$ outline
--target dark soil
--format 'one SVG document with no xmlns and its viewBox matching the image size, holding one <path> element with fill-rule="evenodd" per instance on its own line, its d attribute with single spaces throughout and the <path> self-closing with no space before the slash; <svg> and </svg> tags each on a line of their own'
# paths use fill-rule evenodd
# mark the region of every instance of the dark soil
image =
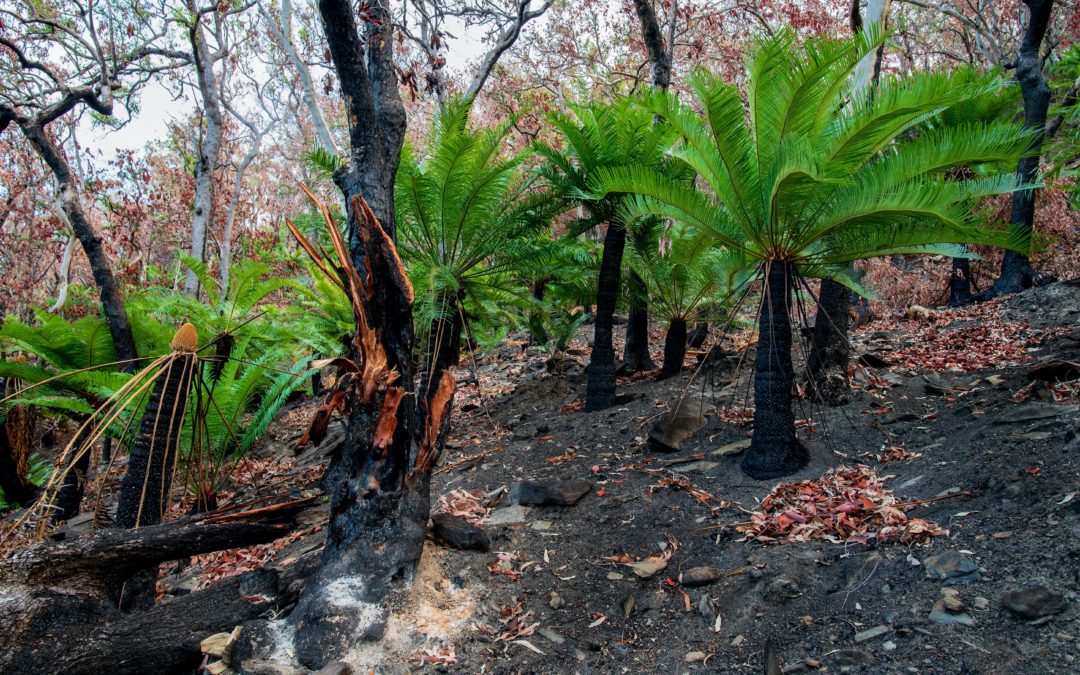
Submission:
<svg viewBox="0 0 1080 675">
<path fill-rule="evenodd" d="M 492 553 L 447 551 L 445 565 L 452 582 L 479 595 L 475 623 L 498 632 L 508 628 L 499 619 L 531 612 L 522 623 L 540 625 L 523 639 L 544 654 L 511 640 L 495 642 L 482 630 L 467 631 L 451 640 L 460 672 L 762 672 L 765 643 L 774 643 L 785 672 L 952 673 L 1076 673 L 1080 654 L 1080 495 L 1078 406 L 1053 400 L 1046 387 L 1019 404 L 1013 396 L 1029 383 L 1026 365 L 926 376 L 895 367 L 856 375 L 865 386 L 849 405 L 835 409 L 806 408 L 800 417 L 813 417 L 815 431 L 806 436 L 812 461 L 789 481 L 813 478 L 840 464 L 868 463 L 904 501 L 971 492 L 916 508 L 908 515 L 934 520 L 952 533 L 925 546 L 808 543 L 771 545 L 743 541 L 735 528 L 749 518 L 736 507 L 711 510 L 682 488 L 653 489 L 662 478 L 681 475 L 716 498 L 753 510 L 775 484 L 748 480 L 737 467 L 742 456 L 712 456 L 719 447 L 748 437 L 749 426 L 722 422 L 716 414 L 674 454 L 654 454 L 645 441 L 653 422 L 685 393 L 723 410 L 745 404 L 746 375 L 732 388 L 734 358 L 712 370 L 667 381 L 619 382 L 620 406 L 594 413 L 560 410 L 582 397 L 584 353 L 553 360 L 565 373 L 551 372 L 542 353 L 520 360 L 517 346 L 508 346 L 479 370 L 479 376 L 503 374 L 516 387 L 480 408 L 457 414 L 448 461 L 453 468 L 435 477 L 434 495 L 462 489 L 486 494 L 523 479 L 589 479 L 596 488 L 573 506 L 529 508 L 521 524 L 484 525 L 492 541 Z M 1074 325 L 1080 314 L 1080 287 L 1060 284 L 1019 295 L 996 309 L 1002 321 L 1028 321 L 1027 336 L 1054 329 L 1041 345 L 1027 350 L 1033 362 L 1051 357 L 1080 361 L 1080 341 L 1057 328 Z M 1002 607 L 1001 598 L 1012 590 L 1040 584 L 1068 598 L 1070 608 L 1042 623 L 1019 620 Z M 946 551 L 957 551 L 977 564 L 979 580 L 962 584 L 929 579 L 923 560 Z M 872 324 L 856 335 L 856 349 L 890 359 L 918 326 L 902 321 L 883 333 Z M 678 542 L 666 568 L 647 579 L 603 558 L 626 553 L 641 558 L 657 553 Z M 934 623 L 928 616 L 944 591 L 959 600 L 973 625 Z M 680 572 L 708 564 L 725 576 L 704 587 L 682 587 Z M 884 464 L 872 458 L 885 446 L 901 446 L 918 458 Z M 521 576 L 492 573 L 497 551 L 515 555 L 508 568 Z M 495 451 L 482 459 L 456 464 L 460 457 Z M 572 460 L 550 461 L 571 449 Z M 937 318 L 946 333 L 952 324 Z"/>
</svg>

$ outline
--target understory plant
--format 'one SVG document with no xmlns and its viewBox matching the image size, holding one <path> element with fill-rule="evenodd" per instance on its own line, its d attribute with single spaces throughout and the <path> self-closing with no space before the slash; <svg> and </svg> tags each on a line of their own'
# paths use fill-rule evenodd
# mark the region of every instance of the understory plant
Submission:
<svg viewBox="0 0 1080 675">
<path fill-rule="evenodd" d="M 1026 239 L 991 221 L 976 207 L 980 198 L 1023 189 L 1012 173 L 998 172 L 956 180 L 946 177 L 951 167 L 1018 158 L 1031 141 L 1019 125 L 992 120 L 915 135 L 906 133 L 924 120 L 1001 83 L 985 80 L 977 86 L 956 81 L 948 71 L 883 77 L 874 93 L 852 94 L 848 83 L 857 62 L 881 43 L 881 35 L 845 40 L 817 38 L 798 46 L 790 29 L 757 40 L 747 54 L 745 79 L 740 87 L 703 72 L 691 78 L 694 106 L 662 91 L 649 95 L 649 107 L 671 125 L 680 138 L 671 153 L 694 168 L 701 187 L 679 182 L 641 166 L 606 168 L 597 176 L 595 194 L 632 193 L 627 203 L 628 215 L 667 218 L 709 234 L 718 246 L 729 248 L 753 262 L 763 289 L 758 317 L 759 336 L 754 375 L 755 407 L 752 442 L 741 467 L 752 478 L 768 479 L 793 473 L 805 464 L 808 453 L 795 434 L 792 317 L 794 293 L 811 277 L 831 279 L 859 292 L 866 293 L 852 274 L 851 261 L 894 254 L 963 254 L 959 243 L 979 243 L 1025 250 Z"/>
</svg>

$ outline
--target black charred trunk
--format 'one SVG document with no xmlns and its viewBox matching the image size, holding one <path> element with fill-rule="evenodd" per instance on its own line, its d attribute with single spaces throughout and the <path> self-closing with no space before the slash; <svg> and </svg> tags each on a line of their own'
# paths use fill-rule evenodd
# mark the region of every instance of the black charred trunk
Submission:
<svg viewBox="0 0 1080 675">
<path fill-rule="evenodd" d="M 1017 173 L 1023 183 L 1032 183 L 1037 179 L 1041 150 L 1051 96 L 1050 88 L 1043 74 L 1041 47 L 1049 25 L 1054 0 L 1023 0 L 1030 10 L 1028 22 L 1018 54 L 1016 76 L 1019 83 L 1024 105 L 1024 126 L 1037 134 L 1030 153 L 1018 162 Z M 991 288 L 979 297 L 988 297 L 1017 292 L 1049 280 L 1033 269 L 1027 256 L 1014 251 L 1006 251 L 1003 258 L 1000 276 Z M 1034 227 L 1036 190 L 1028 189 L 1013 193 L 1010 222 L 1016 230 L 1030 235 Z"/>
<path fill-rule="evenodd" d="M 658 379 L 665 379 L 679 375 L 682 371 L 686 352 L 687 336 L 687 323 L 685 319 L 675 319 L 670 322 L 665 336 L 664 359 L 663 366 L 659 375 Z"/>
<path fill-rule="evenodd" d="M 810 395 L 819 401 L 834 406 L 846 404 L 851 400 L 848 375 L 850 356 L 848 336 L 851 310 L 851 291 L 835 281 L 826 279 L 821 281 L 815 323 L 811 336 L 807 374 Z"/>
<path fill-rule="evenodd" d="M 949 282 L 949 299 L 948 303 L 950 307 L 959 307 L 970 303 L 973 297 L 972 290 L 970 260 L 966 258 L 953 258 Z"/>
<path fill-rule="evenodd" d="M 636 272 L 631 270 L 627 282 L 629 293 L 629 312 L 626 327 L 626 338 L 624 348 L 622 371 L 629 373 L 653 370 L 657 367 L 651 358 L 649 347 L 648 291 L 643 279 Z"/>
<path fill-rule="evenodd" d="M 792 337 L 790 311 L 794 274 L 793 265 L 775 262 L 767 266 L 763 300 L 759 320 L 759 335 L 754 376 L 755 406 L 752 441 L 741 465 L 745 474 L 757 480 L 773 479 L 796 472 L 806 464 L 808 457 L 806 450 L 796 437 L 793 404 L 794 372 L 792 362 Z"/>
<path fill-rule="evenodd" d="M 616 377 L 615 355 L 613 344 L 613 319 L 620 287 L 621 265 L 625 246 L 626 234 L 624 226 L 618 222 L 610 222 L 605 236 L 599 276 L 594 329 L 594 338 L 588 370 L 585 409 L 591 411 L 605 409 L 615 403 Z"/>
<path fill-rule="evenodd" d="M 167 507 L 188 397 L 196 365 L 195 354 L 177 354 L 163 366 L 152 387 L 129 458 L 127 470 L 121 483 L 116 520 L 118 527 L 131 528 L 159 524 Z"/>
<path fill-rule="evenodd" d="M 84 495 L 87 476 L 90 466 L 92 453 L 88 447 L 76 460 L 68 470 L 56 494 L 53 504 L 52 521 L 57 523 L 70 519 L 79 513 L 82 499 Z M 93 428 L 90 424 L 83 428 L 82 426 L 77 439 L 72 443 L 72 447 L 79 448 L 90 434 Z"/>
<path fill-rule="evenodd" d="M 96 284 L 98 288 L 103 311 L 118 359 L 126 362 L 121 367 L 126 372 L 134 372 L 133 359 L 137 358 L 135 343 L 126 311 L 123 305 L 121 295 L 101 240 L 84 212 L 79 194 L 78 183 L 63 152 L 42 125 L 20 124 L 23 134 L 52 171 L 60 188 L 62 209 L 70 222 L 74 233 L 86 255 Z"/>
<path fill-rule="evenodd" d="M 698 349 L 703 346 L 709 335 L 710 327 L 708 322 L 697 322 L 688 334 L 687 341 L 687 345 L 691 348 Z"/>
</svg>

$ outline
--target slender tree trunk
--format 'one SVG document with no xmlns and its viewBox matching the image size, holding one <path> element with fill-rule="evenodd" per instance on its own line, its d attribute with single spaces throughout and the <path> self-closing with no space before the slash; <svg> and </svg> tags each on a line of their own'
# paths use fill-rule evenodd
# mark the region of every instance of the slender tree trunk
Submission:
<svg viewBox="0 0 1080 675">
<path fill-rule="evenodd" d="M 648 291 L 644 281 L 636 271 L 630 270 L 627 281 L 629 300 L 629 312 L 626 327 L 626 337 L 623 358 L 623 371 L 630 373 L 656 369 L 649 350 L 649 332 Z"/>
<path fill-rule="evenodd" d="M 949 307 L 959 307 L 968 304 L 972 299 L 972 288 L 970 260 L 966 258 L 953 258 L 949 284 Z"/>
<path fill-rule="evenodd" d="M 703 346 L 709 335 L 710 327 L 709 322 L 697 322 L 689 333 L 687 339 L 687 345 L 694 349 L 698 349 Z"/>
<path fill-rule="evenodd" d="M 213 221 L 213 197 L 214 177 L 219 159 L 223 128 L 222 106 L 213 67 L 215 60 L 211 54 L 201 22 L 196 17 L 194 25 L 190 29 L 190 41 L 202 103 L 202 112 L 206 123 L 194 172 L 195 189 L 193 203 L 192 234 L 190 256 L 201 262 L 207 261 L 206 248 L 209 229 Z M 184 288 L 185 293 L 195 296 L 199 291 L 199 282 L 193 271 L 188 270 Z M 188 0 L 188 10 L 194 14 L 196 10 L 193 0 Z"/>
<path fill-rule="evenodd" d="M 795 473 L 806 464 L 808 457 L 806 450 L 796 437 L 793 404 L 794 375 L 792 361 L 792 337 L 790 311 L 794 277 L 793 265 L 778 262 L 766 263 L 766 276 L 759 322 L 759 334 L 754 377 L 755 403 L 752 440 L 741 466 L 746 475 L 759 480 L 771 479 Z"/>
<path fill-rule="evenodd" d="M 1025 128 L 1036 130 L 1037 135 L 1030 154 L 1019 161 L 1017 171 L 1020 180 L 1026 183 L 1034 182 L 1038 174 L 1043 134 L 1047 119 L 1051 92 L 1042 71 L 1041 46 L 1048 27 L 1053 5 L 1052 0 L 1023 0 L 1030 10 L 1029 20 L 1019 52 L 1016 70 L 1024 104 Z M 1010 250 L 1005 252 L 999 278 L 983 297 L 1017 292 L 1048 280 L 1033 269 L 1027 256 Z M 1015 229 L 1030 235 L 1034 226 L 1036 190 L 1020 190 L 1013 194 L 1010 222 Z"/>
<path fill-rule="evenodd" d="M 626 234 L 624 226 L 618 221 L 609 222 L 605 237 L 599 275 L 594 330 L 594 338 L 588 371 L 585 407 L 587 411 L 601 410 L 614 404 L 616 387 L 615 357 L 613 343 L 613 317 L 620 287 L 621 265 L 625 246 Z"/>
<path fill-rule="evenodd" d="M 679 375 L 682 371 L 686 351 L 687 337 L 687 321 L 680 318 L 670 321 L 665 337 L 664 360 L 662 369 L 657 379 L 665 379 Z"/>
<path fill-rule="evenodd" d="M 808 382 L 810 394 L 823 403 L 835 406 L 850 402 L 848 371 L 850 360 L 848 340 L 852 292 L 844 286 L 834 281 L 826 279 L 821 281 L 815 325 L 812 333 L 808 362 Z"/>
<path fill-rule="evenodd" d="M 76 179 L 64 154 L 41 125 L 19 124 L 23 134 L 53 172 L 58 184 L 60 205 L 85 253 L 98 288 L 104 314 L 118 359 L 130 362 L 123 366 L 129 373 L 132 367 L 130 361 L 137 357 L 134 338 L 119 290 L 101 241 L 87 217 L 82 204 Z"/>
<path fill-rule="evenodd" d="M 243 179 L 247 169 L 258 155 L 263 135 L 251 124 L 247 125 L 254 135 L 252 144 L 237 168 L 229 203 L 227 208 L 225 224 L 222 235 L 220 257 L 221 298 L 225 299 L 228 294 L 230 270 L 231 266 L 231 244 L 236 214 L 238 207 L 240 195 L 243 189 Z"/>
</svg>

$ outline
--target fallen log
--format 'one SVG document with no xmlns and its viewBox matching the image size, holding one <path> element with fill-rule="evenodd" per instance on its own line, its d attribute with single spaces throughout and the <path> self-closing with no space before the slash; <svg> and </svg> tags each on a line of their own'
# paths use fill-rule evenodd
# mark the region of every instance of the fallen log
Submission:
<svg viewBox="0 0 1080 675">
<path fill-rule="evenodd" d="M 281 583 L 277 570 L 259 570 L 221 581 L 206 589 L 130 614 L 120 611 L 107 596 L 111 585 L 163 562 L 214 551 L 270 542 L 287 534 L 294 528 L 287 520 L 308 503 L 303 501 L 260 508 L 248 513 L 210 514 L 143 528 L 105 530 L 71 541 L 41 543 L 19 552 L 0 562 L 0 614 L 6 618 L 5 630 L 0 632 L 0 673 L 165 673 L 189 671 L 198 666 L 200 639 L 276 610 Z M 291 587 L 286 603 L 294 601 L 297 590 Z"/>
</svg>

